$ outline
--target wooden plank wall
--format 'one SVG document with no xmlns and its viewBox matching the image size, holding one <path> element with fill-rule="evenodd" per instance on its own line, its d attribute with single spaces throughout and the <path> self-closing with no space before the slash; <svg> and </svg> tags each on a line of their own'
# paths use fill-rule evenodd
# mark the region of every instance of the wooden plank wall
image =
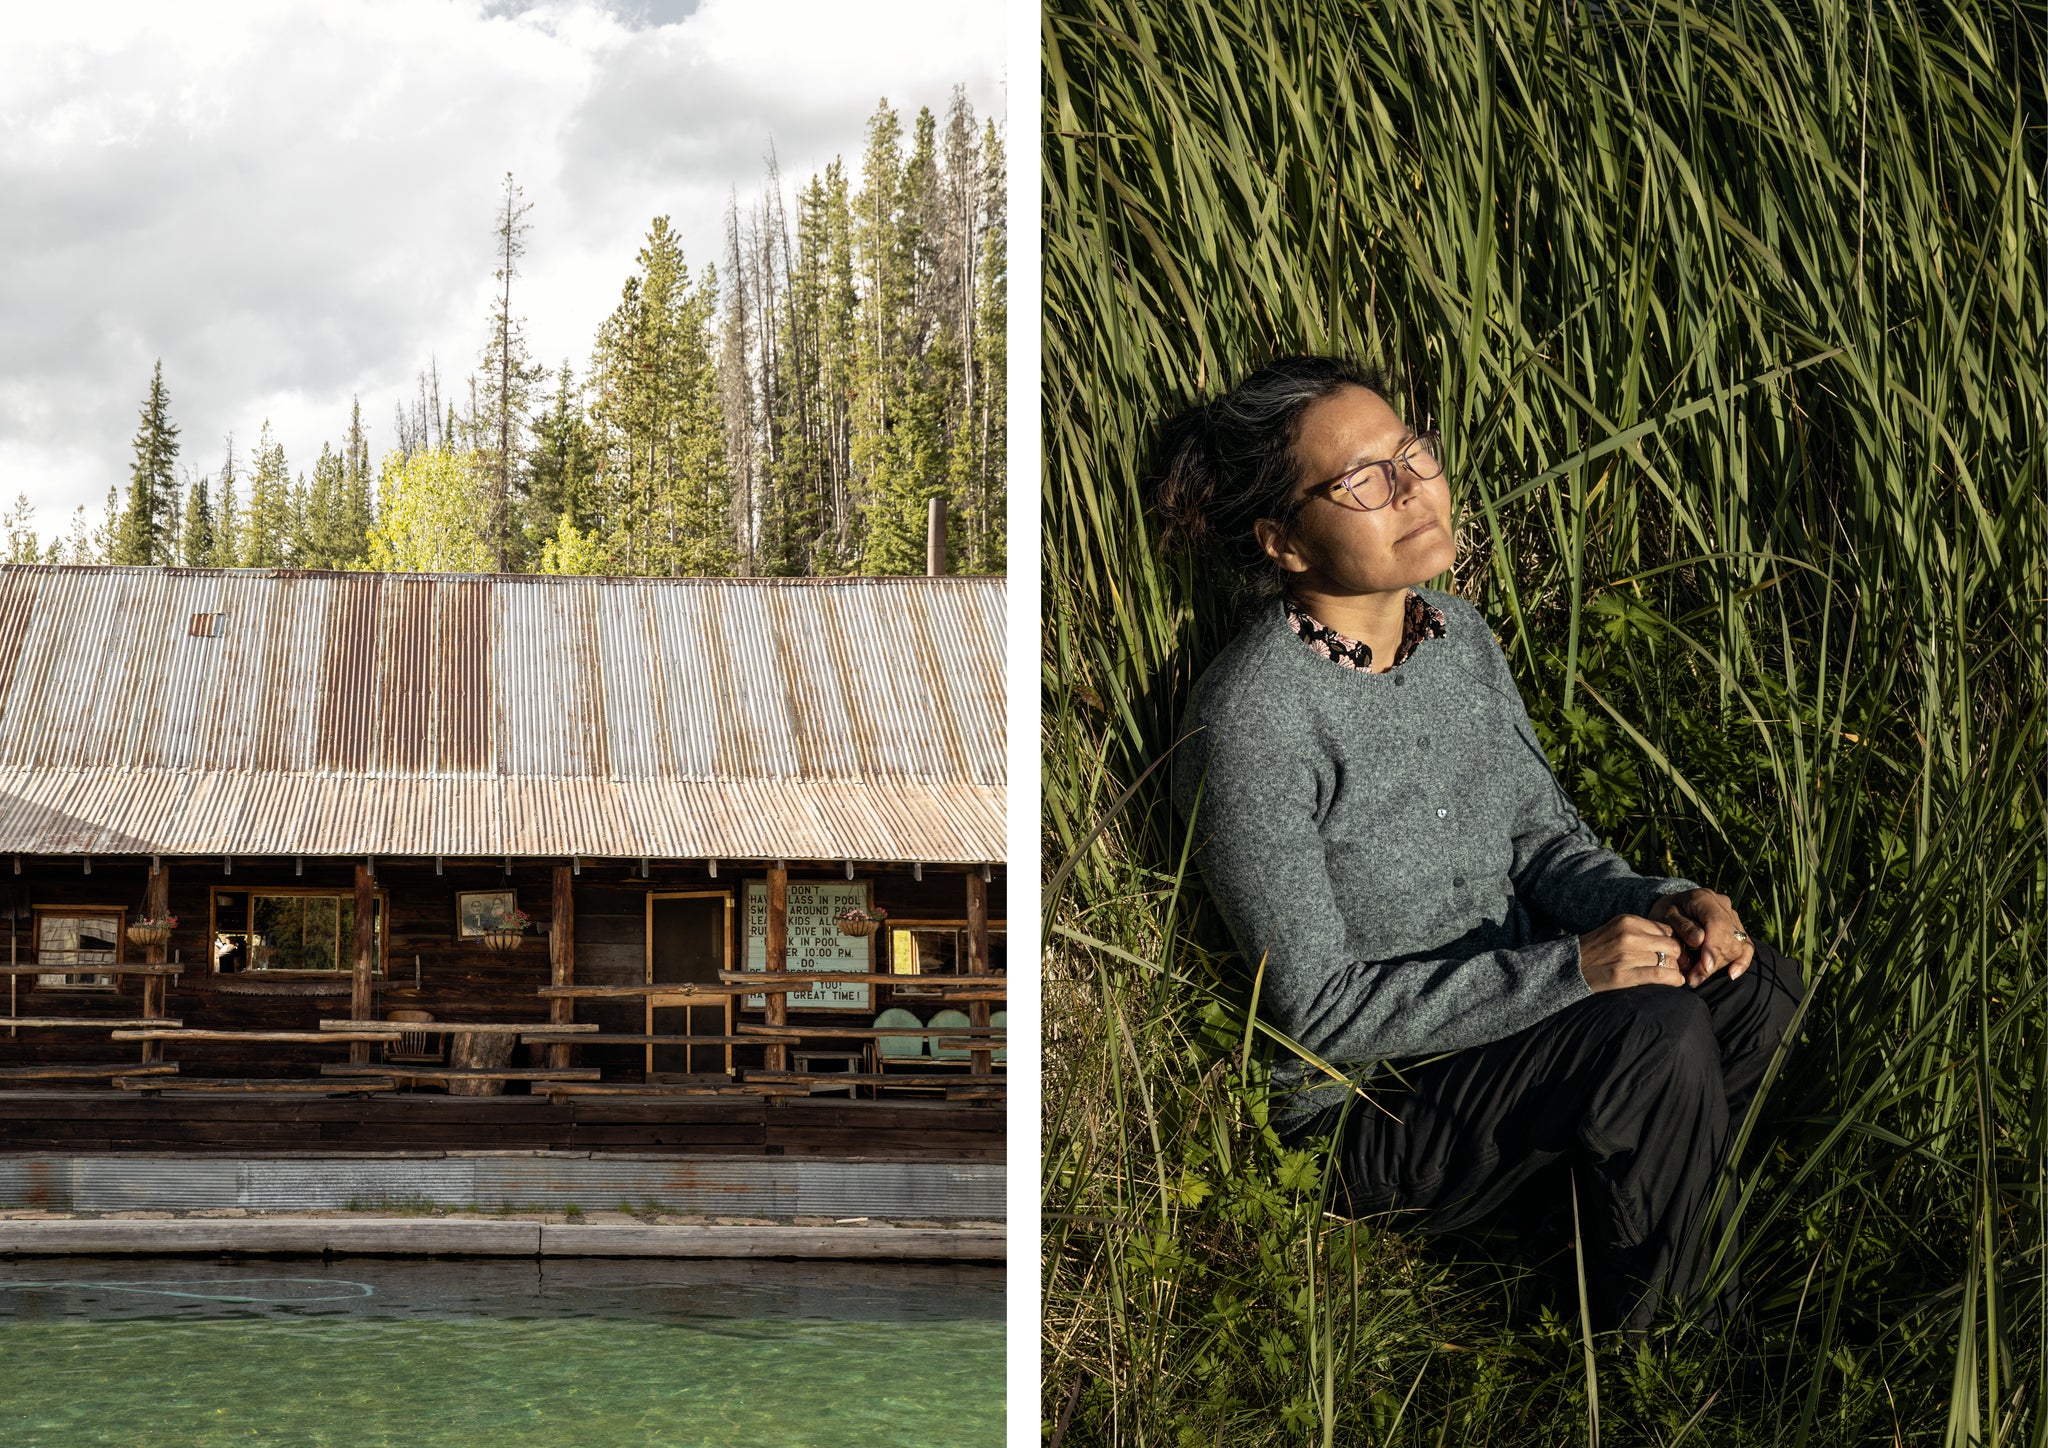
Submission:
<svg viewBox="0 0 2048 1448">
<path fill-rule="evenodd" d="M 966 1103 L 911 1100 L 855 1103 L 830 1096 L 781 1102 L 729 1097 L 652 1102 L 588 1097 L 562 1106 L 528 1096 L 453 1098 L 431 1095 L 344 1099 L 313 1097 L 279 1101 L 212 1097 L 154 1098 L 116 1091 L 0 1091 L 0 1152 L 175 1152 L 547 1150 L 905 1160 L 1005 1160 L 1004 1114 Z"/>
<path fill-rule="evenodd" d="M 439 876 L 431 859 L 377 860 L 376 885 L 391 901 L 387 977 L 376 982 L 372 1017 L 400 1007 L 424 1009 L 441 1019 L 547 1022 L 548 1006 L 534 992 L 551 979 L 546 927 L 552 913 L 552 860 L 514 861 L 509 877 L 500 862 L 446 861 Z M 233 995 L 219 988 L 223 980 L 264 981 L 263 972 L 222 978 L 209 970 L 209 888 L 313 887 L 352 890 L 357 860 L 307 858 L 298 874 L 291 859 L 237 858 L 226 874 L 219 858 L 167 857 L 170 909 L 180 921 L 165 953 L 181 958 L 188 970 L 168 983 L 165 1011 L 190 1026 L 217 1029 L 309 1029 L 320 1019 L 348 1016 L 349 994 L 310 997 Z M 583 984 L 629 984 L 644 981 L 646 895 L 650 890 L 735 889 L 766 872 L 728 861 L 714 881 L 703 863 L 652 864 L 644 881 L 635 863 L 586 862 L 573 880 L 576 979 Z M 68 905 L 126 906 L 132 919 L 144 904 L 149 868 L 147 857 L 98 857 L 89 876 L 78 858 L 23 856 L 20 875 L 0 878 L 0 895 L 21 912 L 13 922 L 24 953 L 31 947 L 29 906 Z M 320 1062 L 347 1060 L 347 1048 L 271 1043 L 170 1043 L 163 1053 L 189 1076 L 281 1077 L 314 1075 Z M 908 866 L 856 866 L 856 878 L 873 880 L 875 901 L 895 919 L 966 918 L 966 874 L 956 867 L 927 866 L 917 881 Z M 9 1034 L 0 1018 L 0 1065 L 140 1060 L 139 1048 L 87 1029 L 27 1028 Z M 517 953 L 502 956 L 455 938 L 455 893 L 504 889 L 509 884 L 536 924 Z M 18 978 L 17 1015 L 135 1017 L 142 1006 L 142 980 L 126 980 L 117 992 L 40 988 L 29 975 Z M 579 1001 L 575 1016 L 608 1032 L 633 1033 L 645 1029 L 640 1004 Z M 637 1080 L 646 1056 L 639 1046 L 576 1047 L 584 1065 L 603 1067 L 608 1078 Z M 845 880 L 843 866 L 811 868 L 791 862 L 791 879 Z M 1005 920 L 1003 873 L 997 869 L 987 891 L 991 921 Z M 545 1047 L 521 1047 L 513 1064 L 546 1065 Z M 792 1012 L 790 1020 L 847 1024 L 845 1014 Z M 734 1065 L 759 1068 L 764 1048 L 740 1047 Z M 420 989 L 413 991 L 415 955 L 419 960 Z"/>
</svg>

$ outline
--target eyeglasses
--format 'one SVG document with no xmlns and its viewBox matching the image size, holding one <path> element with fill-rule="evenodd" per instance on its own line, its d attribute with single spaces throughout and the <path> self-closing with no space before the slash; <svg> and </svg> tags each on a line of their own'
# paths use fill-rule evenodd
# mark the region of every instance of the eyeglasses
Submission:
<svg viewBox="0 0 2048 1448">
<path fill-rule="evenodd" d="M 1342 506 L 1368 511 L 1384 508 L 1392 501 L 1397 470 L 1417 480 L 1430 480 L 1442 475 L 1442 466 L 1436 452 L 1439 434 L 1432 430 L 1409 438 L 1392 458 L 1361 464 L 1336 477 L 1310 486 L 1301 501 L 1305 504 L 1311 498 L 1325 496 Z"/>
</svg>

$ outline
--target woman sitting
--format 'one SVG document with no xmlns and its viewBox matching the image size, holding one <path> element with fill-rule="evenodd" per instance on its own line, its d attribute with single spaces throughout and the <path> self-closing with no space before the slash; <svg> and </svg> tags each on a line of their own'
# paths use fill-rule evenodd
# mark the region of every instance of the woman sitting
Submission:
<svg viewBox="0 0 2048 1448">
<path fill-rule="evenodd" d="M 1577 1165 L 1594 1327 L 1644 1333 L 1666 1297 L 1697 1306 L 1714 1177 L 1805 990 L 1798 965 L 1751 938 L 1727 897 L 1688 880 L 1640 876 L 1595 837 L 1555 781 L 1500 649 L 1480 613 L 1456 596 L 1417 586 L 1449 570 L 1456 553 L 1449 492 L 1432 435 L 1410 432 L 1375 376 L 1341 360 L 1301 357 L 1272 362 L 1222 397 L 1171 421 L 1159 500 L 1171 547 L 1209 543 L 1272 595 L 1194 687 L 1174 768 L 1174 798 L 1195 833 L 1201 871 L 1247 962 L 1264 968 L 1257 1005 L 1272 1026 L 1351 1077 L 1364 1062 L 1427 1057 L 1398 1070 L 1402 1087 L 1344 1112 L 1352 1087 L 1290 1056 L 1275 1070 L 1275 1124 L 1290 1143 L 1342 1129 L 1338 1177 L 1353 1214 L 1406 1208 L 1428 1230 L 1458 1229 L 1497 1209 L 1528 1176 L 1553 1162 Z"/>
</svg>

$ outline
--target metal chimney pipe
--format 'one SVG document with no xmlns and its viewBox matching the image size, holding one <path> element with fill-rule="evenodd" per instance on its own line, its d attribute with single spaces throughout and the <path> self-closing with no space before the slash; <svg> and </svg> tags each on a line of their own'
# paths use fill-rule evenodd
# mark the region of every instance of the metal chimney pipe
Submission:
<svg viewBox="0 0 2048 1448">
<path fill-rule="evenodd" d="M 927 576 L 939 576 L 945 574 L 947 516 L 945 499 L 941 496 L 935 496 L 929 499 L 927 553 Z"/>
</svg>

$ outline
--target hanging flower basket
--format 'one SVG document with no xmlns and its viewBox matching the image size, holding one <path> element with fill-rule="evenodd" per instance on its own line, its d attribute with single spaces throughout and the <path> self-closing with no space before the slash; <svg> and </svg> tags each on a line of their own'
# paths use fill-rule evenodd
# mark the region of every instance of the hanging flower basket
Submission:
<svg viewBox="0 0 2048 1448">
<path fill-rule="evenodd" d="M 178 918 L 174 916 L 159 917 L 141 917 L 127 925 L 126 934 L 130 943 L 145 947 L 161 946 L 167 943 Z"/>
<path fill-rule="evenodd" d="M 871 937 L 887 919 L 887 912 L 879 907 L 863 908 L 856 907 L 841 912 L 836 918 L 836 927 L 841 934 L 851 937 Z"/>
<path fill-rule="evenodd" d="M 516 951 L 523 939 L 532 917 L 522 911 L 514 910 L 500 917 L 481 937 L 486 948 L 496 953 L 510 953 Z"/>
</svg>

